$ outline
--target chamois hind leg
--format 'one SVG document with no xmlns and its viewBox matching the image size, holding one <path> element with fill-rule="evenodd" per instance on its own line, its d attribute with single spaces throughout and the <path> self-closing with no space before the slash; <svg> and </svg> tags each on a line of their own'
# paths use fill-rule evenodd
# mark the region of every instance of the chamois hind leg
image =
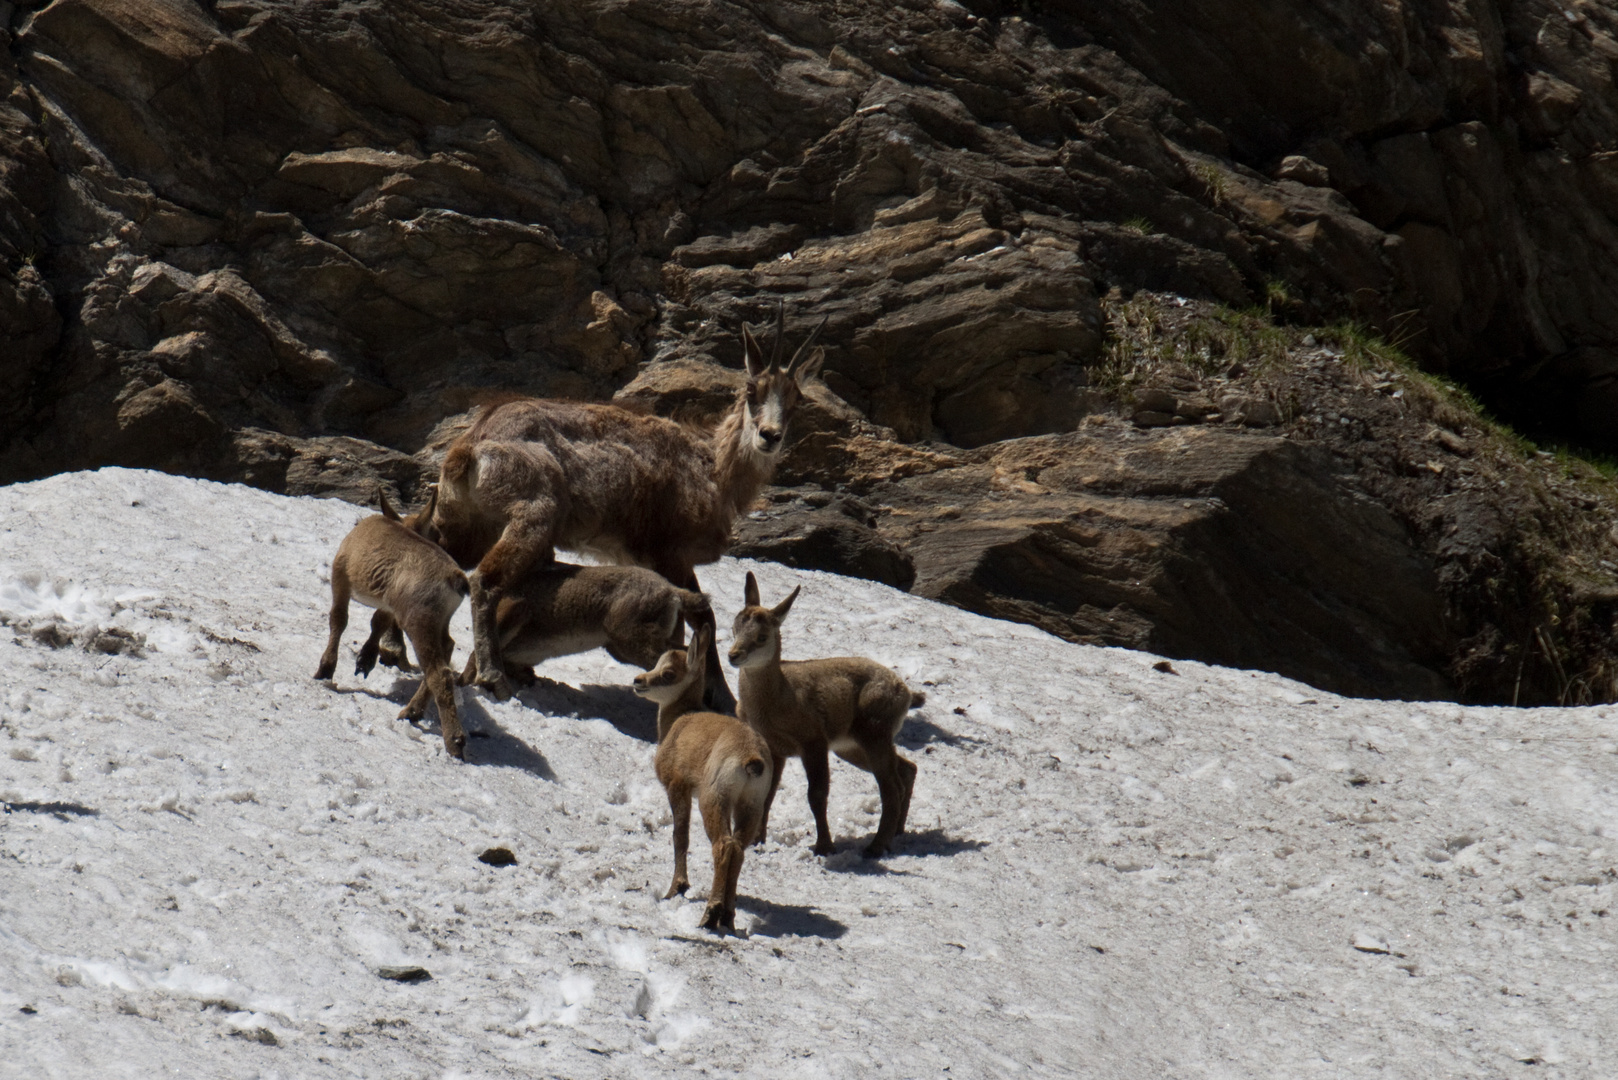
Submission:
<svg viewBox="0 0 1618 1080">
<path fill-rule="evenodd" d="M 398 624 L 391 622 L 382 633 L 376 647 L 375 656 L 383 665 L 408 673 L 416 670 L 409 660 L 406 651 L 404 638 Z M 375 620 L 373 620 L 373 638 L 375 635 Z"/>
<path fill-rule="evenodd" d="M 673 880 L 663 899 L 671 899 L 678 895 L 683 895 L 689 888 L 687 865 L 691 811 L 691 789 L 685 785 L 676 784 L 670 786 L 667 792 L 673 818 L 673 838 L 675 865 Z"/>
<path fill-rule="evenodd" d="M 915 764 L 895 751 L 894 757 L 899 771 L 903 794 L 895 827 L 895 836 L 902 835 L 906 826 L 915 780 L 918 770 Z"/>
<path fill-rule="evenodd" d="M 908 780 L 913 781 L 915 766 L 899 756 L 894 746 L 888 743 L 873 743 L 853 752 L 840 754 L 847 760 L 870 772 L 878 783 L 881 805 L 881 814 L 875 837 L 863 851 L 865 857 L 876 857 L 887 853 L 889 845 L 902 829 L 908 806 Z M 905 766 L 909 767 L 908 778 L 905 772 Z"/>
<path fill-rule="evenodd" d="M 722 796 L 714 792 L 706 792 L 698 799 L 706 832 L 711 842 L 714 870 L 714 875 L 707 906 L 701 926 L 711 930 L 734 930 L 734 884 L 740 868 L 741 847 L 730 831 L 730 814 Z"/>
<path fill-rule="evenodd" d="M 399 634 L 398 626 L 391 614 L 379 608 L 372 614 L 370 635 L 360 649 L 356 663 L 355 674 L 367 678 L 379 658 L 381 644 L 387 635 Z M 411 670 L 407 659 L 402 667 L 396 663 L 392 665 L 403 670 Z"/>
<path fill-rule="evenodd" d="M 347 623 L 350 588 L 345 561 L 340 558 L 334 559 L 331 575 L 332 605 L 329 617 L 329 632 L 328 641 L 314 677 L 318 679 L 330 679 L 334 674 L 340 640 Z"/>
</svg>

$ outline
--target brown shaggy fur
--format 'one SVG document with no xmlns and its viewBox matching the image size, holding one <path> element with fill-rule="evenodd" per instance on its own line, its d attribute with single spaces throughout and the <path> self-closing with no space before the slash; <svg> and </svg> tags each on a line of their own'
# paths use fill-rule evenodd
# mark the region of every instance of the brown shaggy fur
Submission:
<svg viewBox="0 0 1618 1080">
<path fill-rule="evenodd" d="M 818 350 L 802 365 L 796 363 L 813 339 L 784 367 L 780 366 L 779 323 L 775 355 L 767 365 L 756 339 L 744 328 L 749 380 L 732 409 L 711 434 L 695 431 L 669 420 L 608 405 L 530 399 L 509 402 L 485 411 L 449 450 L 442 467 L 436 511 L 430 533 L 462 567 L 475 567 L 470 582 L 478 683 L 502 697 L 511 694 L 496 633 L 496 604 L 531 566 L 551 561 L 555 547 L 592 554 L 606 561 L 648 567 L 682 588 L 700 592 L 693 567 L 718 559 L 728 547 L 732 524 L 771 475 L 784 440 L 786 424 L 806 381 L 816 373 L 824 355 Z M 709 704 L 728 699 L 716 650 L 709 648 L 708 667 Z"/>
</svg>

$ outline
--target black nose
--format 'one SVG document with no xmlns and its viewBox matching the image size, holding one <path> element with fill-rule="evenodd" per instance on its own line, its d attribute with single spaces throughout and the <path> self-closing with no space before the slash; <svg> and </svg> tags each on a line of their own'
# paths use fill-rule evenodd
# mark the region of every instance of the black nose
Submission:
<svg viewBox="0 0 1618 1080">
<path fill-rule="evenodd" d="M 762 441 L 769 448 L 773 448 L 780 442 L 782 437 L 780 431 L 775 429 L 760 429 L 759 434 Z"/>
</svg>

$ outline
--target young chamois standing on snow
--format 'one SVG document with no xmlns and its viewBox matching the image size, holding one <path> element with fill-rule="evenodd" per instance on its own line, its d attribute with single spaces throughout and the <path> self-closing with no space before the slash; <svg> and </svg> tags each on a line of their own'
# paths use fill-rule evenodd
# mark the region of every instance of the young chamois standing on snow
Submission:
<svg viewBox="0 0 1618 1080">
<path fill-rule="evenodd" d="M 469 574 L 478 683 L 502 699 L 512 693 L 498 641 L 497 605 L 531 566 L 549 563 L 556 547 L 589 553 L 607 562 L 647 567 L 683 589 L 700 591 L 693 567 L 719 559 L 729 545 L 733 523 L 772 474 L 784 444 L 787 423 L 805 386 L 822 365 L 823 351 L 817 349 L 799 364 L 819 332 L 819 326 L 784 367 L 781 363 L 785 311 L 778 314 L 774 349 L 769 361 L 749 329 L 743 328 L 747 382 L 728 415 L 709 433 L 612 405 L 528 399 L 510 401 L 486 410 L 450 448 L 442 465 L 439 498 L 430 533 Z M 716 650 L 709 648 L 706 689 L 711 708 L 730 705 Z"/>
<path fill-rule="evenodd" d="M 651 671 L 634 677 L 634 693 L 658 703 L 658 746 L 654 765 L 669 799 L 674 821 L 675 874 L 665 899 L 684 894 L 690 885 L 686 870 L 692 798 L 695 794 L 712 847 L 714 876 L 702 927 L 734 931 L 736 891 L 745 848 L 761 831 L 769 793 L 772 764 L 770 748 L 760 734 L 737 718 L 700 711 L 705 666 L 701 659 L 712 644 L 712 624 L 703 624 L 694 631 L 690 652 L 676 649 L 665 652 Z"/>
<path fill-rule="evenodd" d="M 675 587 L 658 573 L 636 566 L 582 566 L 556 563 L 530 569 L 499 601 L 495 620 L 506 675 L 519 684 L 534 682 L 533 664 L 602 647 L 617 660 L 649 671 L 668 649 L 678 644 L 682 618 L 693 627 L 714 621 L 709 601 L 703 594 Z M 470 655 L 459 681 L 464 686 L 477 676 L 477 656 Z"/>
<path fill-rule="evenodd" d="M 894 742 L 908 710 L 924 703 L 924 694 L 912 692 L 895 671 L 863 657 L 781 662 L 780 627 L 802 586 L 772 609 L 761 606 L 757 582 L 750 571 L 745 582 L 745 607 L 735 618 L 730 660 L 739 670 L 740 717 L 764 735 L 773 756 L 773 774 L 758 839 L 762 842 L 769 812 L 788 757 L 800 757 L 807 777 L 809 802 L 816 824 L 815 854 L 828 855 L 835 851 L 825 813 L 830 779 L 828 750 L 876 777 L 881 798 L 881 816 L 877 833 L 863 853 L 867 858 L 885 854 L 891 841 L 904 829 L 917 768 L 897 751 Z"/>
<path fill-rule="evenodd" d="M 436 702 L 445 746 L 450 754 L 462 758 L 466 739 L 457 716 L 451 660 L 453 646 L 448 623 L 468 592 L 467 578 L 442 549 L 412 530 L 379 491 L 381 513 L 361 520 L 342 541 L 331 566 L 332 601 L 329 638 L 314 678 L 330 679 L 335 671 L 340 638 L 347 625 L 350 598 L 376 609 L 370 637 L 357 660 L 356 674 L 368 675 L 377 658 L 377 639 L 396 621 L 414 648 L 423 673 L 422 683 L 398 718 L 416 720 L 423 716 L 429 696 Z M 431 515 L 430 507 L 409 519 L 418 523 Z"/>
</svg>

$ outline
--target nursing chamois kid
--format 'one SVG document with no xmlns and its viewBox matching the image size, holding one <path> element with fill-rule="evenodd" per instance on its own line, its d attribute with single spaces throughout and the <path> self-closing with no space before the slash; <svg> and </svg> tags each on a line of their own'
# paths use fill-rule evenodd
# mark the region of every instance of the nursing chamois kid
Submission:
<svg viewBox="0 0 1618 1080">
<path fill-rule="evenodd" d="M 501 657 L 507 676 L 520 684 L 534 682 L 533 665 L 552 658 L 584 652 L 601 646 L 619 662 L 650 670 L 669 647 L 676 645 L 681 620 L 694 627 L 714 621 L 709 601 L 703 594 L 675 587 L 659 574 L 641 567 L 608 565 L 588 566 L 555 563 L 530 569 L 498 603 L 496 621 Z M 459 680 L 463 686 L 476 680 L 478 658 L 475 651 L 469 658 Z"/>
<path fill-rule="evenodd" d="M 877 833 L 863 853 L 867 858 L 885 854 L 891 841 L 904 830 L 917 769 L 893 744 L 908 710 L 924 703 L 924 694 L 912 692 L 896 672 L 871 660 L 851 657 L 782 662 L 780 628 L 802 586 L 772 609 L 761 606 L 757 582 L 750 571 L 745 582 L 745 606 L 735 619 L 730 661 L 739 668 L 739 716 L 765 736 L 773 758 L 773 773 L 758 838 L 762 842 L 769 812 L 788 757 L 799 757 L 803 762 L 817 835 L 812 851 L 823 856 L 836 850 L 827 822 L 826 806 L 830 775 L 828 751 L 876 776 L 881 798 L 881 816 Z"/>
<path fill-rule="evenodd" d="M 414 648 L 424 677 L 419 688 L 398 718 L 418 721 L 424 714 L 429 695 L 436 702 L 446 750 L 456 758 L 464 755 L 465 737 L 457 715 L 451 661 L 453 646 L 448 623 L 469 591 L 466 577 L 446 552 L 407 525 L 379 491 L 381 513 L 361 520 L 342 541 L 331 566 L 332 603 L 329 638 L 314 678 L 330 679 L 335 671 L 340 640 L 347 623 L 350 598 L 375 609 L 370 638 L 360 652 L 355 674 L 368 675 L 377 658 L 377 640 L 396 622 Z M 416 523 L 432 515 L 430 507 L 409 519 Z"/>
<path fill-rule="evenodd" d="M 784 445 L 786 426 L 803 389 L 824 361 L 820 349 L 803 358 L 819 330 L 782 366 L 783 314 L 778 314 L 774 351 L 769 361 L 751 332 L 743 327 L 747 381 L 728 415 L 710 432 L 613 405 L 531 399 L 509 401 L 484 411 L 447 452 L 441 469 L 440 496 L 428 536 L 443 545 L 460 566 L 469 569 L 477 683 L 503 699 L 512 692 L 500 651 L 497 615 L 499 600 L 517 587 L 530 567 L 550 563 L 555 547 L 589 553 L 607 562 L 648 567 L 683 589 L 700 591 L 693 567 L 717 560 L 729 546 L 733 522 L 770 478 Z M 730 705 L 716 651 L 709 648 L 707 690 L 711 707 Z"/>
<path fill-rule="evenodd" d="M 712 847 L 714 876 L 702 927 L 734 931 L 737 886 L 745 848 L 761 833 L 772 773 L 771 749 L 759 733 L 737 718 L 701 711 L 706 651 L 712 644 L 712 626 L 704 624 L 695 631 L 689 650 L 667 650 L 652 670 L 634 678 L 634 692 L 658 703 L 658 745 L 654 767 L 669 799 L 674 821 L 675 874 L 665 900 L 688 890 L 687 861 L 692 796 L 696 797 Z"/>
</svg>

